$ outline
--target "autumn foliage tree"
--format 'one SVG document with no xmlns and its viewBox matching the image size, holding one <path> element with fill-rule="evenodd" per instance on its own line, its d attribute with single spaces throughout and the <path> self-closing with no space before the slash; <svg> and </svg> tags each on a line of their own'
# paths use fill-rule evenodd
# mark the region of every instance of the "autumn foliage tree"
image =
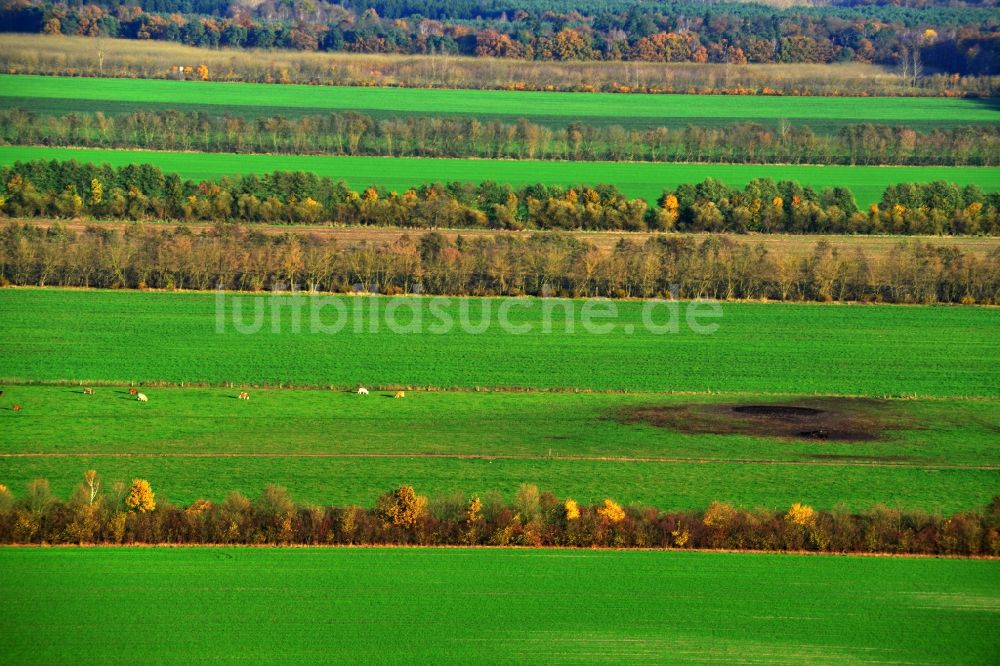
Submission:
<svg viewBox="0 0 1000 666">
<path fill-rule="evenodd" d="M 597 509 L 597 514 L 606 520 L 609 524 L 616 524 L 622 522 L 626 516 L 624 509 L 619 504 L 608 498 L 604 500 L 603 504 Z"/>
<path fill-rule="evenodd" d="M 132 483 L 125 501 L 125 505 L 131 510 L 141 513 L 150 512 L 156 508 L 156 505 L 154 493 L 148 481 L 143 479 L 134 479 Z"/>
<path fill-rule="evenodd" d="M 404 485 L 397 489 L 379 497 L 376 503 L 376 513 L 385 525 L 396 527 L 413 527 L 427 509 L 427 498 L 416 494 L 412 486 Z"/>
</svg>

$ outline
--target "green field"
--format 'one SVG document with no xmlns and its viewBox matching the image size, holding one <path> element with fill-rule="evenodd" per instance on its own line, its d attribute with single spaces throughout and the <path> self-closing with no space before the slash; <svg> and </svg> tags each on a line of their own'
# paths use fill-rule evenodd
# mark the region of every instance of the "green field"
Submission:
<svg viewBox="0 0 1000 666">
<path fill-rule="evenodd" d="M 83 655 L 94 664 L 134 663 L 140 656 L 174 662 L 476 663 L 665 663 L 990 663 L 1000 648 L 995 628 L 1000 605 L 1000 579 L 995 561 L 834 557 L 720 553 L 430 549 L 247 549 L 239 548 L 6 550 L 0 548 L 0 570 L 18 572 L 0 579 L 5 612 L 0 647 L 5 663 L 78 663 Z"/>
<path fill-rule="evenodd" d="M 0 75 L 0 98 L 7 107 L 19 107 L 43 113 L 102 112 L 126 112 L 134 110 L 177 109 L 244 115 L 252 117 L 280 115 L 297 116 L 334 111 L 354 110 L 380 117 L 407 115 L 454 115 L 511 120 L 524 117 L 539 122 L 562 126 L 574 121 L 600 125 L 619 124 L 631 127 L 709 125 L 753 121 L 775 126 L 780 120 L 809 125 L 823 132 L 854 122 L 897 124 L 925 128 L 1000 122 L 1000 104 L 995 100 L 889 97 L 753 97 L 697 95 L 637 95 L 352 87 L 335 87 L 260 84 Z"/>
<path fill-rule="evenodd" d="M 589 308 L 617 308 L 617 318 L 594 319 L 592 326 L 611 327 L 588 333 L 582 320 L 586 301 L 524 299 L 461 299 L 337 297 L 285 297 L 175 293 L 0 289 L 0 378 L 38 380 L 209 382 L 235 382 L 349 387 L 357 384 L 450 387 L 515 387 L 669 391 L 866 395 L 999 396 L 1000 320 L 997 309 L 981 307 L 719 303 L 721 316 L 709 318 L 711 305 L 679 303 L 673 316 L 667 303 L 599 302 Z M 262 314 L 260 331 L 245 335 L 235 329 L 236 307 L 241 308 L 240 320 L 250 326 L 258 306 Z M 644 307 L 655 325 L 678 321 L 677 332 L 653 333 L 642 324 Z M 689 314 L 705 325 L 719 325 L 714 333 L 700 335 L 686 325 Z M 216 304 L 221 297 L 224 334 L 217 333 Z M 468 327 L 485 320 L 488 327 L 478 334 Z M 504 315 L 512 328 L 506 332 L 499 323 Z M 300 313 L 299 332 L 294 331 L 294 312 Z M 570 306 L 576 311 L 571 322 L 565 317 Z M 442 333 L 445 317 L 454 325 Z M 550 331 L 543 327 L 549 313 Z"/>
<path fill-rule="evenodd" d="M 534 329 L 517 335 L 495 327 L 480 334 L 458 331 L 433 334 L 432 301 L 349 297 L 344 311 L 351 313 L 340 333 L 310 332 L 311 316 L 296 334 L 288 304 L 256 334 L 237 334 L 228 316 L 224 333 L 216 333 L 216 295 L 7 289 L 0 293 L 0 379 L 29 381 L 223 383 L 317 386 L 516 387 L 615 390 L 629 393 L 500 393 L 415 391 L 404 401 L 354 396 L 346 391 L 254 390 L 251 403 L 235 401 L 233 389 L 149 388 L 150 405 L 130 401 L 122 387 L 99 387 L 97 396 L 84 396 L 74 387 L 6 386 L 8 399 L 26 407 L 20 415 L 4 409 L 0 480 L 19 491 L 31 478 L 46 477 L 65 496 L 86 468 L 98 468 L 108 479 L 148 478 L 163 496 L 182 503 L 203 496 L 218 498 L 234 488 L 253 496 L 269 482 L 284 484 L 299 501 L 371 503 L 377 495 L 404 482 L 433 495 L 495 489 L 509 496 L 522 481 L 588 502 L 611 495 L 623 502 L 698 509 L 714 500 L 777 508 L 802 500 L 827 509 L 841 502 L 860 511 L 878 502 L 942 512 L 979 508 L 1000 491 L 994 435 L 1000 429 L 996 381 L 1000 358 L 997 311 L 989 308 L 748 304 L 723 304 L 717 332 L 702 336 L 681 326 L 680 332 L 655 335 L 641 327 L 642 303 L 618 303 L 617 333 L 594 334 L 559 317 L 568 302 L 560 300 L 551 332 L 543 332 L 541 300 L 453 299 L 444 312 L 479 323 L 483 311 L 514 303 L 509 323 Z M 813 394 L 915 394 L 934 399 L 894 400 L 878 411 L 893 422 L 885 441 L 843 443 L 787 440 L 745 435 L 683 435 L 650 426 L 621 424 L 613 417 L 621 406 L 692 402 L 777 401 Z M 401 303 L 420 304 L 425 332 L 393 333 L 383 315 Z"/>
<path fill-rule="evenodd" d="M 664 191 L 685 183 L 696 183 L 710 177 L 741 187 L 754 178 L 768 177 L 777 180 L 792 180 L 817 189 L 838 186 L 849 187 L 861 207 L 879 201 L 886 186 L 899 183 L 943 180 L 961 185 L 975 184 L 990 192 L 1000 190 L 1000 167 L 943 167 L 772 165 L 732 165 L 630 162 L 569 162 L 547 161 L 274 155 L 59 148 L 24 146 L 0 146 L 0 166 L 28 160 L 50 159 L 112 164 L 117 167 L 141 163 L 156 164 L 166 173 L 179 173 L 183 178 L 197 180 L 218 179 L 222 176 L 279 171 L 304 171 L 345 181 L 356 191 L 375 184 L 401 192 L 411 187 L 434 182 L 478 182 L 490 180 L 518 186 L 537 183 L 571 185 L 608 183 L 616 185 L 628 196 L 655 202 Z"/>
<path fill-rule="evenodd" d="M 297 500 L 310 503 L 371 505 L 377 496 L 406 482 L 438 498 L 459 491 L 470 495 L 495 490 L 510 498 L 521 482 L 533 483 L 558 495 L 595 503 L 610 495 L 620 501 L 680 509 L 701 509 L 717 499 L 748 508 L 763 506 L 779 511 L 797 500 L 828 509 L 840 503 L 859 512 L 878 503 L 944 513 L 979 509 L 1000 493 L 1000 456 L 991 442 L 1000 426 L 1000 403 L 993 401 L 895 400 L 866 408 L 894 424 L 884 440 L 864 442 L 797 440 L 741 435 L 683 434 L 653 426 L 621 423 L 617 411 L 629 406 L 746 402 L 747 396 L 705 396 L 646 394 L 412 392 L 405 401 L 391 400 L 389 392 L 363 398 L 345 391 L 253 390 L 250 403 L 236 400 L 236 389 L 143 388 L 152 402 L 140 406 L 123 387 L 98 387 L 95 396 L 84 396 L 78 387 L 5 386 L 5 399 L 25 406 L 22 414 L 1 410 L 0 480 L 19 494 L 32 478 L 49 478 L 56 493 L 67 498 L 86 468 L 98 469 L 108 481 L 147 477 L 162 499 L 187 504 L 202 496 L 220 502 L 230 489 L 255 497 L 269 482 L 287 486 Z M 796 396 L 775 397 L 766 401 L 795 402 Z"/>
</svg>

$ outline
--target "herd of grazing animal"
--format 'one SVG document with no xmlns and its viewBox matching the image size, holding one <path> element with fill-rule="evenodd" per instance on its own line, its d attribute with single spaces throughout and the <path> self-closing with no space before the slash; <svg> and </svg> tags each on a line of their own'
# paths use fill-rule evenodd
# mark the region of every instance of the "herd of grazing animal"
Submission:
<svg viewBox="0 0 1000 666">
<path fill-rule="evenodd" d="M 138 391 L 138 389 L 131 387 L 128 391 L 129 395 L 134 397 L 138 402 L 149 403 L 148 396 Z M 363 386 L 359 386 L 356 392 L 359 396 L 369 396 L 369 390 Z M 249 393 L 245 391 L 240 391 L 237 399 L 249 401 L 250 397 Z M 96 391 L 91 387 L 86 387 L 82 390 L 84 395 L 94 395 Z M 405 391 L 400 390 L 395 392 L 393 397 L 396 399 L 405 398 Z M 21 412 L 23 407 L 19 404 L 13 404 L 11 408 L 13 412 Z M 3 397 L 4 391 L 0 389 L 0 397 Z"/>
</svg>

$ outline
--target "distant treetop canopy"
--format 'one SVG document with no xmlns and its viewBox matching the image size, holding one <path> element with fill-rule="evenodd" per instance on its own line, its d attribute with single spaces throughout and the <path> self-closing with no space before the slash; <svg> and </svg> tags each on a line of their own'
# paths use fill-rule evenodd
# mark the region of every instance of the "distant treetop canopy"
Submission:
<svg viewBox="0 0 1000 666">
<path fill-rule="evenodd" d="M 0 6 L 0 31 L 115 37 L 179 42 L 200 47 L 247 47 L 367 53 L 439 53 L 541 60 L 624 60 L 662 62 L 797 63 L 853 62 L 903 65 L 916 75 L 923 69 L 968 75 L 995 74 L 1000 60 L 1000 28 L 995 1 L 942 3 L 904 0 L 899 4 L 884 4 L 870 0 L 837 0 L 810 7 L 795 6 L 795 0 L 774 0 L 780 7 L 757 3 L 678 0 L 650 3 L 633 0 L 582 1 L 542 0 L 390 0 L 334 4 L 319 0 L 265 1 L 260 4 L 217 0 L 140 0 L 129 5 L 102 0 L 89 4 L 72 6 L 50 0 L 4 0 Z"/>
</svg>

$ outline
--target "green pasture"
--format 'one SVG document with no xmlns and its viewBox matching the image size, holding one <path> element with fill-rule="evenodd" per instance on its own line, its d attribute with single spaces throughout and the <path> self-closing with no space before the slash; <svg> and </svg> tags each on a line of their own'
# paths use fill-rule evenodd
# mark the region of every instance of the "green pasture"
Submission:
<svg viewBox="0 0 1000 666">
<path fill-rule="evenodd" d="M 621 502 L 697 510 L 718 499 L 746 507 L 784 508 L 797 500 L 828 509 L 840 504 L 862 511 L 878 503 L 944 513 L 981 508 L 1000 492 L 1000 458 L 991 440 L 1000 425 L 1000 403 L 988 400 L 931 400 L 855 401 L 861 411 L 885 420 L 890 429 L 878 441 L 844 442 L 738 435 L 686 434 L 648 425 L 622 422 L 619 410 L 632 406 L 668 406 L 693 403 L 797 403 L 799 396 L 530 393 L 409 392 L 405 400 L 392 399 L 392 392 L 373 391 L 367 398 L 346 391 L 252 390 L 250 402 L 236 399 L 239 389 L 141 387 L 150 403 L 140 404 L 122 387 L 98 387 L 92 397 L 78 387 L 7 385 L 0 417 L 0 481 L 20 494 L 32 478 L 48 478 L 56 494 L 67 498 L 85 469 L 95 468 L 109 481 L 148 478 L 160 498 L 186 504 L 202 496 L 219 502 L 232 489 L 254 497 L 270 482 L 286 486 L 297 500 L 314 503 L 371 505 L 377 496 L 406 482 L 435 497 L 496 491 L 509 498 L 521 483 L 533 483 L 560 496 L 595 503 L 609 496 Z M 9 410 L 10 403 L 23 405 L 20 414 Z"/>
<path fill-rule="evenodd" d="M 632 422 L 622 411 L 632 407 L 673 407 L 691 405 L 784 404 L 810 400 L 808 396 L 689 395 L 646 393 L 617 393 L 410 391 L 405 399 L 393 399 L 393 391 L 373 391 L 366 397 L 352 391 L 251 389 L 249 402 L 236 399 L 242 388 L 139 387 L 152 401 L 139 405 L 124 386 L 103 386 L 86 396 L 78 386 L 6 385 L 4 399 L 26 407 L 21 415 L 2 410 L 5 452 L 79 454 L 197 455 L 207 452 L 223 455 L 392 455 L 540 459 L 593 459 L 715 461 L 848 462 L 926 466 L 1000 466 L 1000 452 L 989 439 L 1000 426 L 1000 400 L 895 399 L 891 400 L 849 399 L 841 404 L 886 423 L 885 438 L 870 441 L 800 440 L 744 435 L 683 434 L 661 427 Z"/>
<path fill-rule="evenodd" d="M 283 455 L 219 456 L 207 449 L 202 457 L 127 456 L 121 457 L 93 456 L 0 457 L 0 480 L 20 498 L 31 479 L 48 478 L 55 493 L 65 499 L 80 482 L 86 469 L 96 469 L 106 481 L 128 483 L 136 477 L 149 480 L 158 500 L 185 506 L 202 497 L 220 503 L 231 490 L 255 499 L 270 483 L 285 487 L 297 503 L 371 506 L 379 496 L 406 483 L 429 497 L 444 498 L 460 493 L 466 498 L 494 492 L 511 501 L 522 482 L 559 496 L 594 505 L 609 497 L 622 504 L 685 510 L 703 510 L 714 501 L 724 501 L 746 509 L 763 508 L 784 512 L 793 502 L 803 502 L 818 509 L 831 510 L 840 507 L 861 513 L 879 505 L 946 515 L 962 511 L 982 511 L 1000 492 L 1000 472 L 991 469 L 835 464 L 824 466 L 747 463 L 644 462 L 543 459 L 466 459 L 449 456 L 438 458 L 372 457 L 307 457 Z"/>
<path fill-rule="evenodd" d="M 709 553 L 478 549 L 250 549 L 242 548 L 32 549 L 0 548 L 0 594 L 4 599 L 4 631 L 0 633 L 0 651 L 6 663 L 77 663 L 83 658 L 101 664 L 132 663 L 153 656 L 167 662 L 508 663 L 665 663 L 843 663 L 866 662 L 976 664 L 992 662 L 1000 646 L 995 628 L 1000 605 L 1000 582 L 995 561 Z"/>
<path fill-rule="evenodd" d="M 974 167 L 746 165 L 633 162 L 571 162 L 549 161 L 276 155 L 61 148 L 25 146 L 0 146 L 0 166 L 31 160 L 74 160 L 121 167 L 133 164 L 152 163 L 167 173 L 178 173 L 181 177 L 198 181 L 251 173 L 263 174 L 278 171 L 305 171 L 347 182 L 355 191 L 377 184 L 400 193 L 411 187 L 434 182 L 479 182 L 488 180 L 520 186 L 536 183 L 570 185 L 613 184 L 628 196 L 655 202 L 665 189 L 713 178 L 741 187 L 754 178 L 768 177 L 777 180 L 792 180 L 817 189 L 840 186 L 849 188 L 861 207 L 879 201 L 886 186 L 906 182 L 922 183 L 943 180 L 963 185 L 975 184 L 990 192 L 1000 190 L 1000 167 Z"/>
<path fill-rule="evenodd" d="M 0 379 L 34 381 L 235 383 L 306 386 L 518 387 L 633 391 L 999 397 L 1000 318 L 996 309 L 984 307 L 741 303 L 688 303 L 519 299 L 408 298 L 16 289 L 0 289 Z"/>
<path fill-rule="evenodd" d="M 996 100 L 890 97 L 761 97 L 706 95 L 660 95 L 384 88 L 281 85 L 268 84 L 0 75 L 0 98 L 7 107 L 18 107 L 42 113 L 103 112 L 107 113 L 168 109 L 197 111 L 253 117 L 302 115 L 353 110 L 379 117 L 410 115 L 455 115 L 512 121 L 521 117 L 559 127 L 575 121 L 599 125 L 617 124 L 632 127 L 707 125 L 754 122 L 775 126 L 784 120 L 794 124 L 808 124 L 818 131 L 832 131 L 846 124 L 868 122 L 909 126 L 923 129 L 970 124 L 986 124 L 1000 122 Z"/>
<path fill-rule="evenodd" d="M 583 302 L 530 299 L 392 299 L 373 297 L 300 297 L 303 309 L 267 296 L 0 289 L 0 379 L 5 380 L 0 441 L 0 481 L 20 492 L 31 478 L 47 477 L 64 497 L 89 467 L 112 479 L 148 478 L 163 498 L 185 503 L 202 496 L 218 499 L 234 488 L 253 496 L 269 483 L 285 485 L 299 501 L 370 504 L 380 493 L 406 482 L 431 495 L 496 491 L 510 497 L 521 482 L 590 503 L 611 496 L 623 502 L 698 509 L 715 500 L 780 509 L 798 500 L 829 509 L 840 503 L 861 511 L 877 503 L 949 513 L 986 505 L 1000 488 L 994 437 L 999 428 L 995 379 L 1000 358 L 996 312 L 991 308 L 751 304 L 723 303 L 716 332 L 699 335 L 685 325 L 657 335 L 642 326 L 643 302 L 615 302 L 618 316 L 600 321 L 613 330 L 589 331 L 583 325 Z M 798 401 L 829 394 L 908 397 L 860 405 L 889 426 L 883 439 L 863 442 L 792 440 L 763 436 L 682 434 L 647 425 L 622 423 L 617 411 L 627 406 Z M 240 388 L 220 388 L 225 382 L 286 388 L 250 389 L 251 401 L 236 400 Z M 139 405 L 124 390 L 129 382 L 141 383 L 151 402 Z M 235 326 L 251 323 L 258 301 L 262 306 L 259 332 L 239 332 Z M 537 392 L 472 391 L 475 387 L 544 389 Z M 479 321 L 494 322 L 477 334 L 457 323 Z M 456 322 L 454 330 L 439 332 L 442 312 Z M 390 387 L 409 387 L 405 400 L 391 399 Z M 668 304 L 658 303 L 652 319 L 665 322 Z M 361 383 L 373 390 L 363 398 L 348 390 Z M 79 384 L 96 384 L 96 395 L 83 395 Z M 70 382 L 59 386 L 24 386 L 24 382 Z M 314 323 L 312 304 L 323 304 Z"/>
</svg>

